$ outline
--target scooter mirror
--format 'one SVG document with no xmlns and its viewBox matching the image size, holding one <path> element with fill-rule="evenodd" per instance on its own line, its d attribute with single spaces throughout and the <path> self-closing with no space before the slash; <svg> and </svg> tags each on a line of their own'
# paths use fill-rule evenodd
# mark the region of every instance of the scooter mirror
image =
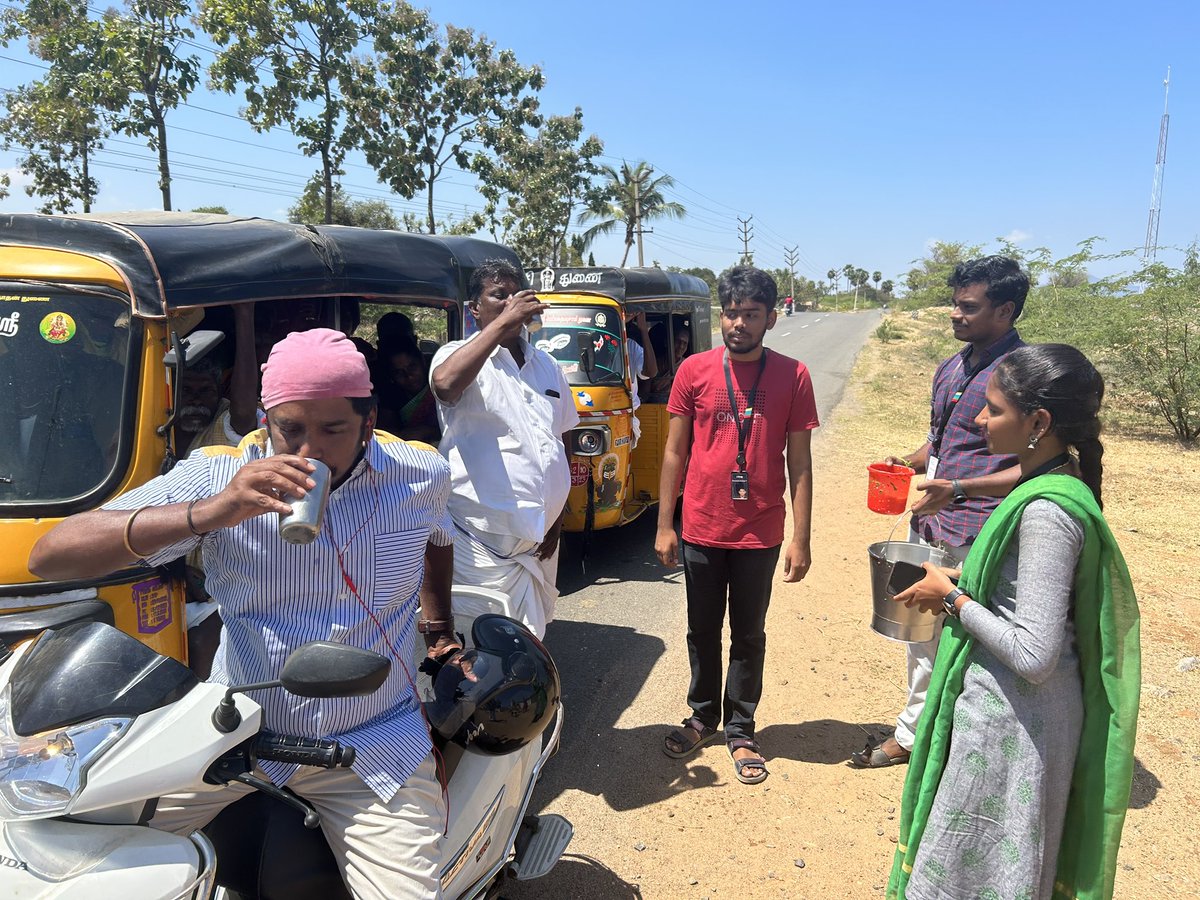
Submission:
<svg viewBox="0 0 1200 900">
<path fill-rule="evenodd" d="M 387 658 L 372 651 L 327 641 L 318 641 L 305 644 L 294 651 L 285 661 L 279 683 L 289 692 L 298 696 L 316 698 L 363 696 L 371 694 L 383 684 L 389 674 L 391 663 Z"/>
</svg>

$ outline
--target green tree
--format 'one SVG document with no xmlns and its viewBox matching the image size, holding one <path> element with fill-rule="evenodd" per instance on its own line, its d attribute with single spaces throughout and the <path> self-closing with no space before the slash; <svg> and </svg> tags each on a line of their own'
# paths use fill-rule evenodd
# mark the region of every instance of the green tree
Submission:
<svg viewBox="0 0 1200 900">
<path fill-rule="evenodd" d="M 1166 422 L 1175 436 L 1186 445 L 1194 445 L 1200 437 L 1200 252 L 1194 243 L 1187 252 L 1183 269 L 1175 270 L 1156 262 L 1144 266 L 1125 283 L 1146 285 L 1144 291 L 1123 297 L 1124 315 L 1109 315 L 1105 320 L 1109 347 L 1104 362 L 1122 392 L 1131 399 L 1138 396 L 1148 397 L 1157 416 Z"/>
<path fill-rule="evenodd" d="M 341 173 L 340 165 L 355 141 L 347 128 L 345 95 L 353 86 L 351 56 L 362 38 L 371 33 L 381 8 L 376 0 L 203 0 L 199 22 L 222 49 L 208 70 L 214 87 L 232 94 L 242 88 L 247 104 L 243 115 L 259 133 L 284 125 L 300 138 L 300 147 L 306 155 L 319 157 L 324 223 L 334 223 L 334 178 Z"/>
<path fill-rule="evenodd" d="M 905 277 L 906 294 L 904 303 L 911 308 L 917 308 L 949 304 L 952 295 L 947 285 L 947 280 L 958 263 L 978 256 L 981 251 L 980 245 L 970 245 L 960 242 L 935 242 L 927 256 L 913 261 L 913 266 Z"/>
<path fill-rule="evenodd" d="M 609 166 L 601 166 L 600 171 L 607 183 L 603 196 L 580 215 L 580 222 L 599 220 L 584 232 L 584 240 L 589 245 L 600 235 L 611 233 L 619 228 L 624 230 L 624 252 L 620 265 L 624 267 L 641 225 L 657 219 L 682 219 L 686 214 L 686 208 L 678 202 L 666 200 L 663 190 L 674 186 L 674 179 L 666 173 L 653 178 L 653 168 L 643 160 L 632 166 L 624 160 L 619 170 Z"/>
<path fill-rule="evenodd" d="M 220 205 L 211 205 L 207 206 L 202 206 L 191 209 L 193 213 L 199 213 L 223 215 L 228 215 L 229 213 L 227 207 Z"/>
<path fill-rule="evenodd" d="M 25 189 L 31 195 L 47 198 L 41 209 L 45 212 L 67 212 L 78 200 L 87 213 L 99 187 L 90 174 L 90 158 L 108 132 L 103 117 L 103 107 L 117 103 L 126 93 L 112 86 L 110 74 L 101 66 L 102 24 L 88 17 L 87 0 L 33 0 L 0 13 L 0 45 L 25 38 L 30 52 L 50 65 L 45 78 L 7 93 L 7 114 L 0 130 L 5 149 L 19 148 L 24 154 L 17 166 L 33 180 Z"/>
<path fill-rule="evenodd" d="M 314 174 L 310 179 L 302 194 L 288 212 L 289 221 L 296 223 L 320 223 L 353 226 L 385 230 L 400 230 L 400 224 L 388 204 L 381 200 L 356 200 L 348 195 L 340 183 L 335 183 L 331 194 L 325 192 L 322 175 Z M 331 208 L 326 204 L 327 197 L 332 200 Z M 326 222 L 326 218 L 331 215 L 332 221 Z"/>
<path fill-rule="evenodd" d="M 463 171 L 478 167 L 477 157 L 512 141 L 511 134 L 542 125 L 536 94 L 545 82 L 538 66 L 521 66 L 512 50 L 500 50 L 484 36 L 452 25 L 444 26 L 444 41 L 426 14 L 398 2 L 381 20 L 374 38 L 375 55 L 355 62 L 355 79 L 346 87 L 353 114 L 353 133 L 380 179 L 404 198 L 423 190 L 426 202 L 425 226 L 430 234 L 439 230 L 434 204 L 435 186 L 452 163 Z"/>
<path fill-rule="evenodd" d="M 27 196 L 43 198 L 38 210 L 44 213 L 68 213 L 78 201 L 88 213 L 99 188 L 98 183 L 89 173 L 90 152 L 95 148 L 103 134 L 91 110 L 73 103 L 56 88 L 51 78 L 9 91 L 4 100 L 7 113 L 0 122 L 0 144 L 6 152 L 18 147 L 17 168 L 31 180 L 25 187 Z"/>
<path fill-rule="evenodd" d="M 496 157 L 478 156 L 475 163 L 494 233 L 513 248 L 528 266 L 561 265 L 571 253 L 566 234 L 578 207 L 598 202 L 603 192 L 593 181 L 599 170 L 592 160 L 603 151 L 603 143 L 594 135 L 583 138 L 582 110 L 577 107 L 572 116 L 550 116 L 533 137 L 515 129 L 499 137 Z M 578 259 L 586 245 L 581 241 L 573 256 Z"/>
<path fill-rule="evenodd" d="M 875 282 L 877 292 L 880 288 L 880 284 L 882 279 L 882 273 L 877 270 L 872 272 L 871 276 L 871 280 Z"/>
<path fill-rule="evenodd" d="M 166 123 L 167 112 L 178 107 L 197 86 L 201 70 L 199 58 L 194 54 L 184 55 L 184 48 L 195 36 L 188 23 L 191 12 L 188 0 L 126 0 L 126 13 L 111 8 L 103 14 L 100 61 L 108 75 L 110 87 L 105 93 L 112 112 L 114 129 L 129 136 L 143 138 L 158 157 L 159 186 L 164 210 L 171 210 L 171 180 Z"/>
</svg>

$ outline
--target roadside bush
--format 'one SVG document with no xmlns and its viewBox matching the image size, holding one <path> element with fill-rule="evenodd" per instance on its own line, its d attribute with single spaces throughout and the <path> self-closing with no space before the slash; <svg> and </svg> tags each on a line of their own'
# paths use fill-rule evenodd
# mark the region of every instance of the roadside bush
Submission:
<svg viewBox="0 0 1200 900">
<path fill-rule="evenodd" d="M 880 341 L 885 344 L 903 337 L 904 333 L 890 318 L 884 318 L 874 332 L 874 336 Z"/>
</svg>

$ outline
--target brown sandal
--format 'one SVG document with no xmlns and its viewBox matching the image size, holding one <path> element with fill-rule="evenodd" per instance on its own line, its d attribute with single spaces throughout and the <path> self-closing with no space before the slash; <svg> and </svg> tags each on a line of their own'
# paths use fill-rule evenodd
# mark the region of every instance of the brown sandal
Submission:
<svg viewBox="0 0 1200 900">
<path fill-rule="evenodd" d="M 706 726 L 696 717 L 692 717 L 683 721 L 683 728 L 671 731 L 664 739 L 663 752 L 671 758 L 682 759 L 691 755 L 715 739 L 718 734 L 717 729 Z M 685 749 L 681 750 L 673 750 L 668 742 Z"/>
</svg>

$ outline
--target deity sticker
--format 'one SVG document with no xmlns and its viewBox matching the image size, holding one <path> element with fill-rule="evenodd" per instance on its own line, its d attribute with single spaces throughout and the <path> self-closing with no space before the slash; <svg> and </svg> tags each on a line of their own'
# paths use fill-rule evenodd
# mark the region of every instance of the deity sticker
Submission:
<svg viewBox="0 0 1200 900">
<path fill-rule="evenodd" d="M 614 453 L 608 453 L 601 458 L 599 467 L 601 478 L 597 487 L 596 506 L 598 510 L 612 509 L 621 505 L 621 483 L 617 478 L 619 467 L 618 456 Z"/>
<path fill-rule="evenodd" d="M 76 335 L 76 324 L 74 320 L 69 314 L 61 312 L 53 312 L 46 315 L 42 320 L 39 327 L 40 334 L 48 342 L 55 344 L 62 344 L 71 340 Z"/>
</svg>

